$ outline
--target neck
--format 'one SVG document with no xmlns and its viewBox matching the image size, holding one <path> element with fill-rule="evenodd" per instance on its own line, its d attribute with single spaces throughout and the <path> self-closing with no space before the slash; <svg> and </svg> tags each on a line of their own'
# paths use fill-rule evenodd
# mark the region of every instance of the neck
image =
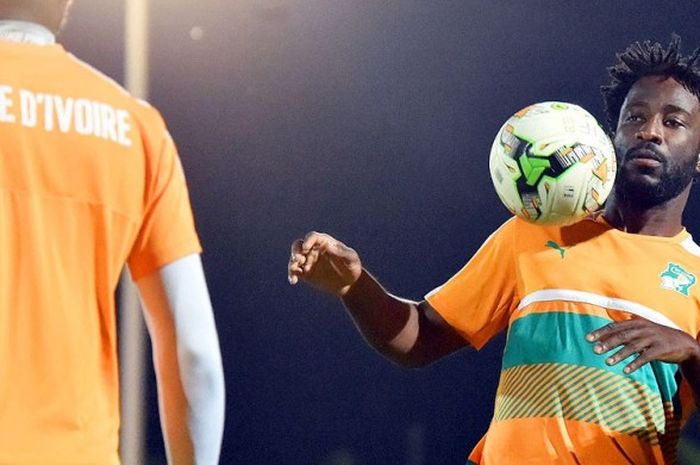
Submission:
<svg viewBox="0 0 700 465">
<path fill-rule="evenodd" d="M 662 204 L 651 207 L 640 207 L 635 204 L 633 199 L 628 200 L 620 197 L 613 192 L 607 202 L 604 211 L 604 216 L 611 225 L 617 229 L 631 233 L 654 236 L 673 237 L 683 230 L 682 215 L 690 193 L 690 185 L 683 192 L 676 197 Z"/>
<path fill-rule="evenodd" d="M 47 29 L 54 35 L 57 28 L 56 19 L 52 17 L 49 8 L 38 7 L 32 2 L 19 2 L 12 1 L 8 2 L 0 2 L 0 21 L 15 21 L 39 25 Z"/>
</svg>

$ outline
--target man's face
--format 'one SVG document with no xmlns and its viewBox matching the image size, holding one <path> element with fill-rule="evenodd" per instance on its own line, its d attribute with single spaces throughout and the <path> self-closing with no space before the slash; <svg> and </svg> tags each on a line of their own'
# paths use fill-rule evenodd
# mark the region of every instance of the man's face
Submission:
<svg viewBox="0 0 700 465">
<path fill-rule="evenodd" d="M 630 90 L 622 106 L 614 143 L 618 158 L 619 168 L 615 184 L 615 190 L 617 194 L 642 207 L 650 207 L 661 204 L 676 197 L 690 185 L 694 176 L 700 174 L 699 154 L 700 150 L 700 100 L 674 79 L 660 76 L 647 76 L 636 82 Z"/>
</svg>

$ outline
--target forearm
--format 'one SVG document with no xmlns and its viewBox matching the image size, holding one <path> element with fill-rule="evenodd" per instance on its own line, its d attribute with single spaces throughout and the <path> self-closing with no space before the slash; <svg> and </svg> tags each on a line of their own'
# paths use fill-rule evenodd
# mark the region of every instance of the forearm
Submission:
<svg viewBox="0 0 700 465">
<path fill-rule="evenodd" d="M 224 379 L 218 347 L 209 349 L 197 348 L 178 348 L 178 358 L 181 371 L 181 380 L 186 402 L 186 420 L 192 447 L 196 465 L 218 464 L 219 460 L 219 453 L 223 434 L 224 416 L 225 407 L 224 402 Z"/>
<path fill-rule="evenodd" d="M 387 358 L 402 366 L 415 367 L 426 365 L 466 346 L 466 340 L 453 329 L 427 301 L 416 302 L 400 298 L 390 294 L 363 267 L 356 251 L 325 233 L 311 232 L 302 240 L 294 240 L 288 267 L 288 280 L 293 285 L 302 280 L 330 294 L 340 296 L 358 329 L 370 345 Z"/>
<path fill-rule="evenodd" d="M 217 344 L 212 344 L 205 339 L 199 345 L 192 345 L 184 338 L 177 339 L 171 331 L 163 331 L 153 333 L 154 353 L 154 361 L 157 376 L 161 421 L 169 465 L 213 465 L 218 463 L 219 454 L 223 432 L 224 398 L 224 384 L 220 358 Z"/>
<path fill-rule="evenodd" d="M 178 260 L 139 280 L 138 284 L 144 303 L 145 316 L 153 344 L 154 361 L 157 377 L 161 419 L 169 465 L 214 465 L 218 463 L 224 423 L 224 383 L 220 351 L 213 313 L 199 256 L 193 255 Z"/>
<path fill-rule="evenodd" d="M 359 278 L 350 288 L 347 294 L 342 297 L 342 301 L 358 329 L 370 345 L 387 358 L 403 366 L 415 366 L 421 364 L 419 355 L 415 353 L 414 348 L 418 337 L 419 319 L 418 303 L 396 297 L 387 292 L 364 268 Z"/>
<path fill-rule="evenodd" d="M 213 465 L 218 464 L 224 424 L 224 378 L 217 332 L 206 284 L 202 273 L 187 273 L 181 271 L 182 275 L 187 276 L 188 287 L 180 285 L 168 291 L 171 296 L 175 330 L 175 344 L 169 346 L 175 348 L 183 393 L 186 401 L 185 419 L 190 440 L 192 444 L 195 465 Z M 175 280 L 168 280 L 169 285 Z"/>
<path fill-rule="evenodd" d="M 157 380 L 159 409 L 161 426 L 167 458 L 170 465 L 194 465 L 193 444 L 188 423 L 188 401 L 183 388 L 177 354 L 173 351 L 161 350 L 163 341 L 159 342 L 156 338 L 153 338 L 154 353 L 153 357 Z"/>
</svg>

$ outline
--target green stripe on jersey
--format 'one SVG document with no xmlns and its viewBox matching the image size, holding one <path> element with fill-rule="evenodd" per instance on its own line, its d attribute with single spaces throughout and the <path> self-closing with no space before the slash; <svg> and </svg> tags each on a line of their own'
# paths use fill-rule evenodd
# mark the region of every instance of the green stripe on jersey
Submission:
<svg viewBox="0 0 700 465">
<path fill-rule="evenodd" d="M 630 378 L 638 383 L 645 384 L 651 391 L 661 395 L 662 400 L 667 401 L 673 399 L 678 389 L 674 376 L 678 369 L 677 365 L 660 362 L 650 362 L 631 374 L 625 374 L 622 369 L 633 360 L 633 356 L 613 366 L 608 366 L 604 361 L 618 350 L 599 355 L 593 352 L 594 344 L 587 341 L 585 337 L 590 332 L 609 324 L 612 320 L 590 315 L 585 315 L 567 312 L 532 313 L 514 321 L 510 327 L 503 358 L 503 371 L 523 365 L 544 364 L 563 364 L 600 369 L 608 373 Z"/>
</svg>

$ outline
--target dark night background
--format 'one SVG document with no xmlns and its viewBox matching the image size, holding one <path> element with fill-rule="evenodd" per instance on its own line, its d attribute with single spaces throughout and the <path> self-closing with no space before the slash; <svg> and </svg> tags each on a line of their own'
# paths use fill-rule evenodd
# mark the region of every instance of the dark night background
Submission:
<svg viewBox="0 0 700 465">
<path fill-rule="evenodd" d="M 616 53 L 632 41 L 649 38 L 667 43 L 673 30 L 683 36 L 686 52 L 700 44 L 696 1 L 575 1 L 261 0 L 151 0 L 151 102 L 161 110 L 179 146 L 205 251 L 203 257 L 217 319 L 227 379 L 227 421 L 221 464 L 330 465 L 460 465 L 487 426 L 492 411 L 503 340 L 494 341 L 479 353 L 466 351 L 420 371 L 402 371 L 368 349 L 337 301 L 285 280 L 290 241 L 313 229 L 332 233 L 360 251 L 365 264 L 393 293 L 417 299 L 455 273 L 494 229 L 509 216 L 492 189 L 487 169 L 488 149 L 497 130 L 510 114 L 535 101 L 560 100 L 578 103 L 603 120 L 599 88 Z M 70 51 L 123 82 L 123 0 L 78 0 L 62 41 Z M 148 444 L 153 464 L 164 463 L 154 392 L 151 383 Z M 687 209 L 686 225 L 700 237 L 700 193 Z M 688 458 L 694 453 L 698 425 L 692 423 L 683 446 Z"/>
</svg>

